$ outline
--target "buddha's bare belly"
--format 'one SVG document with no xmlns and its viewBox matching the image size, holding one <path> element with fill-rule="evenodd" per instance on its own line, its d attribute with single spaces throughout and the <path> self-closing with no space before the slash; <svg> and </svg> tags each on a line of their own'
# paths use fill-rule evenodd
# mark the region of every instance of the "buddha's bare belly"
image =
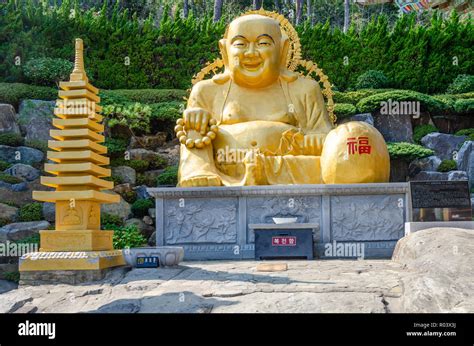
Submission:
<svg viewBox="0 0 474 346">
<path fill-rule="evenodd" d="M 296 128 L 292 125 L 280 122 L 268 121 L 251 121 L 228 125 L 224 124 L 219 125 L 219 131 L 215 140 L 213 141 L 214 151 L 223 150 L 255 149 L 268 150 L 275 152 L 279 148 L 281 136 L 284 132 L 290 129 L 294 129 Z"/>
</svg>

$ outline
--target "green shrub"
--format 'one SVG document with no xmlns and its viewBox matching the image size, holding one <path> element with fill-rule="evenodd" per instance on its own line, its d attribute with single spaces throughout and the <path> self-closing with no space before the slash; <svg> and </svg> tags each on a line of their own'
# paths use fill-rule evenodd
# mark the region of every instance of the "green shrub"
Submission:
<svg viewBox="0 0 474 346">
<path fill-rule="evenodd" d="M 155 170 L 164 168 L 168 165 L 168 161 L 167 159 L 163 157 L 158 155 L 154 159 L 150 161 L 150 164 L 149 169 L 151 170 Z"/>
<path fill-rule="evenodd" d="M 382 93 L 384 92 L 393 91 L 396 89 L 359 89 L 361 90 L 342 92 L 335 91 L 333 97 L 334 103 L 349 103 L 355 105 L 362 99 L 373 95 Z"/>
<path fill-rule="evenodd" d="M 6 272 L 4 275 L 5 280 L 10 281 L 11 281 L 18 284 L 20 280 L 20 273 L 18 272 Z"/>
<path fill-rule="evenodd" d="M 23 222 L 34 221 L 40 221 L 43 219 L 42 204 L 43 203 L 34 202 L 32 203 L 26 204 L 21 207 L 19 211 L 19 221 Z"/>
<path fill-rule="evenodd" d="M 125 152 L 127 149 L 128 143 L 126 140 L 119 138 L 113 138 L 107 137 L 106 136 L 104 145 L 107 147 L 107 151 L 108 155 L 112 158 L 116 158 L 123 157 Z"/>
<path fill-rule="evenodd" d="M 138 173 L 136 179 L 136 184 L 137 186 L 141 185 L 145 185 L 150 187 L 155 186 L 156 182 L 156 180 L 153 176 L 149 175 L 142 174 Z"/>
<path fill-rule="evenodd" d="M 120 166 L 127 166 L 132 168 L 138 173 L 142 173 L 146 171 L 150 167 L 150 163 L 149 161 L 141 160 L 127 160 L 123 158 L 116 158 L 111 161 L 111 166 L 115 167 Z"/>
<path fill-rule="evenodd" d="M 469 93 L 465 93 L 450 95 L 456 99 L 473 99 L 474 97 L 474 92 L 467 92 Z"/>
<path fill-rule="evenodd" d="M 27 99 L 52 100 L 56 100 L 58 93 L 56 89 L 47 87 L 36 86 L 19 83 L 0 83 L 0 103 L 6 103 L 11 104 L 17 109 L 22 100 Z"/>
<path fill-rule="evenodd" d="M 20 134 L 12 133 L 3 133 L 5 134 L 0 134 L 0 145 L 5 145 L 14 147 L 21 146 L 24 144 L 24 140 L 22 136 Z"/>
<path fill-rule="evenodd" d="M 35 244 L 39 246 L 40 244 L 40 236 L 39 234 L 35 234 L 28 237 L 23 238 L 17 241 L 16 242 L 16 243 L 21 244 Z"/>
<path fill-rule="evenodd" d="M 338 119 L 349 117 L 357 113 L 357 110 L 355 106 L 351 104 L 345 103 L 336 103 L 334 107 L 334 112 Z"/>
<path fill-rule="evenodd" d="M 141 89 L 133 90 L 118 89 L 108 92 L 116 97 L 128 100 L 132 102 L 136 102 L 148 104 L 155 104 L 166 103 L 170 101 L 180 101 L 187 96 L 187 90 L 171 89 Z"/>
<path fill-rule="evenodd" d="M 0 173 L 0 181 L 2 181 L 9 184 L 17 184 L 23 182 L 23 180 L 14 176 L 8 175 L 10 174 Z"/>
<path fill-rule="evenodd" d="M 50 86 L 57 84 L 61 81 L 67 80 L 75 65 L 72 62 L 58 58 L 39 58 L 37 59 L 32 59 L 25 64 L 23 69 L 25 77 L 32 83 L 36 85 Z"/>
<path fill-rule="evenodd" d="M 150 199 L 139 199 L 134 202 L 131 207 L 132 212 L 135 217 L 141 218 L 148 214 L 148 209 L 153 208 L 154 206 L 154 201 Z"/>
<path fill-rule="evenodd" d="M 12 166 L 12 164 L 4 161 L 2 160 L 0 160 L 0 171 L 3 171 L 7 169 Z"/>
<path fill-rule="evenodd" d="M 376 70 L 369 70 L 358 76 L 355 88 L 358 89 L 379 89 L 386 88 L 389 83 L 388 79 L 382 71 Z"/>
<path fill-rule="evenodd" d="M 419 125 L 414 128 L 413 134 L 413 138 L 416 144 L 421 144 L 421 139 L 425 136 L 430 133 L 437 132 L 439 132 L 438 127 L 437 129 L 434 125 L 428 124 L 424 125 Z"/>
<path fill-rule="evenodd" d="M 439 172 L 447 172 L 458 169 L 457 168 L 457 166 L 456 161 L 452 160 L 443 160 L 439 166 L 437 170 Z"/>
<path fill-rule="evenodd" d="M 114 231 L 113 238 L 113 243 L 114 249 L 122 249 L 138 247 L 145 245 L 147 241 L 139 231 L 135 225 L 131 225 L 124 227 L 113 225 L 106 225 L 106 229 Z"/>
<path fill-rule="evenodd" d="M 10 221 L 12 220 L 10 220 L 6 218 L 0 218 L 0 227 L 2 227 L 12 222 Z"/>
<path fill-rule="evenodd" d="M 163 185 L 172 185 L 176 186 L 178 182 L 178 166 L 170 166 L 165 169 L 163 173 L 159 175 L 156 179 L 156 182 L 158 186 Z"/>
<path fill-rule="evenodd" d="M 460 74 L 453 81 L 448 87 L 447 89 L 447 93 L 454 94 L 459 94 L 463 93 L 474 92 L 474 75 Z"/>
<path fill-rule="evenodd" d="M 137 199 L 137 193 L 134 191 L 128 191 L 122 194 L 122 198 L 127 202 L 131 204 L 133 204 Z"/>
<path fill-rule="evenodd" d="M 156 119 L 164 121 L 173 121 L 173 122 L 182 117 L 183 110 L 185 109 L 184 103 L 175 101 L 176 102 L 166 102 L 151 104 L 150 105 L 152 111 L 151 116 L 152 119 Z"/>
<path fill-rule="evenodd" d="M 408 90 L 396 90 L 372 95 L 360 100 L 357 104 L 357 109 L 363 113 L 376 111 L 382 107 L 382 102 L 386 102 L 391 99 L 393 101 L 415 101 L 420 102 L 422 110 L 426 110 L 432 112 L 445 112 L 447 109 L 444 103 L 434 97 L 417 92 Z"/>
<path fill-rule="evenodd" d="M 387 143 L 387 145 L 391 160 L 392 159 L 402 159 L 408 162 L 412 161 L 419 158 L 423 158 L 434 154 L 434 151 L 426 148 L 417 144 L 415 144 L 404 142 L 395 142 L 391 143 Z"/>
<path fill-rule="evenodd" d="M 114 184 L 114 186 L 119 185 L 124 183 L 122 176 L 112 175 L 109 177 L 102 178 L 105 180 L 112 181 Z"/>
<path fill-rule="evenodd" d="M 455 133 L 456 136 L 467 136 L 469 141 L 474 141 L 474 128 L 467 128 L 469 129 L 464 129 L 460 130 Z"/>
<path fill-rule="evenodd" d="M 152 111 L 151 107 L 137 102 L 138 103 L 131 103 L 123 105 L 109 105 L 104 107 L 102 113 L 106 116 L 106 120 L 109 127 L 113 127 L 117 125 L 125 126 L 136 132 L 150 133 L 150 122 Z"/>
<path fill-rule="evenodd" d="M 48 151 L 48 145 L 47 141 L 37 140 L 26 140 L 25 142 L 25 146 L 37 149 L 45 153 Z"/>
<path fill-rule="evenodd" d="M 459 99 L 455 101 L 454 106 L 454 111 L 457 113 L 464 114 L 462 113 L 470 114 L 474 114 L 474 98 L 470 98 L 472 99 Z"/>
<path fill-rule="evenodd" d="M 121 226 L 123 225 L 123 221 L 121 217 L 117 215 L 106 213 L 101 213 L 101 225 L 104 225 L 103 227 L 105 227 L 105 225 L 111 225 L 120 227 Z M 105 228 L 103 229 L 107 229 L 109 228 Z"/>
</svg>

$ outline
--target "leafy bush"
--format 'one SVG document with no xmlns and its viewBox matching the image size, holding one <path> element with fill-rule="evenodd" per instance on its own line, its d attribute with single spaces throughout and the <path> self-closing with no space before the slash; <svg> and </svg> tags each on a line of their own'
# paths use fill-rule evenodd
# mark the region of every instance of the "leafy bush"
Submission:
<svg viewBox="0 0 474 346">
<path fill-rule="evenodd" d="M 5 145 L 14 147 L 21 146 L 24 144 L 24 140 L 22 136 L 20 134 L 12 133 L 3 133 L 5 134 L 0 134 L 0 145 Z"/>
<path fill-rule="evenodd" d="M 20 280 L 20 273 L 18 272 L 6 272 L 4 275 L 5 280 L 10 281 L 11 281 L 18 284 Z"/>
<path fill-rule="evenodd" d="M 43 219 L 42 204 L 43 203 L 34 202 L 32 203 L 26 204 L 21 207 L 19 211 L 19 221 L 23 222 L 34 221 L 40 221 Z"/>
<path fill-rule="evenodd" d="M 414 128 L 413 134 L 413 138 L 416 144 L 421 144 L 421 139 L 425 136 L 430 133 L 437 132 L 439 132 L 438 127 L 437 129 L 434 125 L 428 124 L 424 125 L 419 125 Z"/>
<path fill-rule="evenodd" d="M 472 99 L 459 99 L 455 101 L 454 106 L 454 110 L 455 112 L 460 114 L 465 113 L 470 114 L 474 114 L 474 98 L 470 98 Z"/>
<path fill-rule="evenodd" d="M 123 192 L 122 196 L 125 201 L 132 204 L 137 200 L 137 193 L 134 191 L 128 191 L 124 193 Z"/>
<path fill-rule="evenodd" d="M 379 89 L 387 87 L 389 83 L 388 79 L 382 71 L 374 70 L 369 70 L 358 76 L 355 88 L 358 89 Z"/>
<path fill-rule="evenodd" d="M 117 105 L 109 105 L 104 107 L 102 112 L 106 117 L 108 126 L 113 127 L 117 125 L 122 125 L 128 127 L 134 131 L 149 133 L 150 129 L 150 121 L 152 110 L 150 106 L 138 102 L 133 104 Z"/>
<path fill-rule="evenodd" d="M 335 103 L 349 103 L 355 105 L 362 99 L 373 95 L 395 90 L 396 89 L 362 89 L 354 91 L 340 92 L 336 91 L 334 92 L 333 99 Z"/>
<path fill-rule="evenodd" d="M 27 62 L 23 68 L 25 77 L 32 83 L 36 85 L 50 86 L 57 84 L 61 81 L 67 80 L 74 67 L 73 63 L 67 60 L 58 58 L 39 58 L 37 59 L 33 59 Z"/>
<path fill-rule="evenodd" d="M 474 141 L 474 128 L 467 128 L 469 129 L 464 129 L 460 130 L 455 133 L 456 136 L 468 136 L 468 140 L 473 141 Z"/>
<path fill-rule="evenodd" d="M 8 175 L 10 174 L 0 173 L 0 181 L 2 181 L 9 184 L 17 184 L 23 182 L 23 180 L 14 176 Z"/>
<path fill-rule="evenodd" d="M 13 165 L 9 163 L 2 160 L 0 160 L 0 171 L 3 171 L 7 169 Z"/>
<path fill-rule="evenodd" d="M 175 101 L 176 102 L 165 102 L 153 104 L 150 105 L 152 111 L 151 118 L 166 121 L 173 121 L 173 122 L 182 117 L 182 112 L 185 108 L 183 103 Z"/>
<path fill-rule="evenodd" d="M 454 80 L 448 87 L 447 89 L 447 93 L 452 94 L 459 94 L 463 93 L 474 92 L 474 75 L 460 74 Z"/>
<path fill-rule="evenodd" d="M 351 104 L 345 103 L 336 103 L 334 107 L 334 112 L 336 115 L 338 119 L 349 117 L 357 113 L 357 110 L 355 106 Z"/>
<path fill-rule="evenodd" d="M 136 185 L 145 185 L 150 187 L 155 186 L 156 182 L 156 180 L 153 176 L 144 174 L 138 173 L 136 179 Z"/>
<path fill-rule="evenodd" d="M 123 225 L 123 221 L 121 217 L 120 216 L 107 213 L 101 213 L 101 225 L 104 225 L 103 227 L 105 227 L 105 225 L 111 225 L 120 227 L 121 226 Z M 110 229 L 108 228 L 103 228 L 106 229 Z"/>
<path fill-rule="evenodd" d="M 106 136 L 104 145 L 107 147 L 107 152 L 110 157 L 113 158 L 123 157 L 128 145 L 128 143 L 126 140 L 119 138 L 113 138 L 107 137 Z"/>
<path fill-rule="evenodd" d="M 124 158 L 116 158 L 111 161 L 111 166 L 127 166 L 133 168 L 136 172 L 141 173 L 142 173 L 149 169 L 150 163 L 149 161 L 141 160 L 127 160 Z"/>
<path fill-rule="evenodd" d="M 415 144 L 404 142 L 395 142 L 391 143 L 387 143 L 387 145 L 391 160 L 392 159 L 402 159 L 408 162 L 412 161 L 419 158 L 423 158 L 434 154 L 434 151 L 426 148 L 417 144 Z"/>
<path fill-rule="evenodd" d="M 165 158 L 159 155 L 154 158 L 154 159 L 150 161 L 150 164 L 149 169 L 151 170 L 155 170 L 165 168 L 168 164 L 168 160 Z"/>
<path fill-rule="evenodd" d="M 439 172 L 448 172 L 454 170 L 456 170 L 457 166 L 456 161 L 452 160 L 443 160 L 439 166 L 437 170 Z"/>
<path fill-rule="evenodd" d="M 55 100 L 58 93 L 56 89 L 47 87 L 36 86 L 19 83 L 0 83 L 0 103 L 5 103 L 12 104 L 17 110 L 21 100 L 28 99 L 51 100 Z"/>
<path fill-rule="evenodd" d="M 360 100 L 357 104 L 357 109 L 361 112 L 372 112 L 381 108 L 381 103 L 388 100 L 397 101 L 415 101 L 420 102 L 422 109 L 432 112 L 443 112 L 447 110 L 447 107 L 444 103 L 432 96 L 409 90 L 396 90 L 372 95 Z"/>
<path fill-rule="evenodd" d="M 114 184 L 114 186 L 117 185 L 123 184 L 123 178 L 120 176 L 114 175 L 112 175 L 109 177 L 102 178 L 105 180 L 112 181 Z"/>
<path fill-rule="evenodd" d="M 148 209 L 153 208 L 154 206 L 154 201 L 150 199 L 139 199 L 134 202 L 131 207 L 132 212 L 135 217 L 141 218 L 148 214 Z"/>
<path fill-rule="evenodd" d="M 28 237 L 23 238 L 17 241 L 16 242 L 16 243 L 21 244 L 37 244 L 39 247 L 40 243 L 40 236 L 39 234 L 35 234 Z"/>
<path fill-rule="evenodd" d="M 39 150 L 45 153 L 48 151 L 48 145 L 47 141 L 35 140 L 26 140 L 24 145 L 28 147 L 34 148 Z"/>
<path fill-rule="evenodd" d="M 170 166 L 165 169 L 163 173 L 158 176 L 156 180 L 158 186 L 163 185 L 172 185 L 176 186 L 178 182 L 178 166 Z"/>
<path fill-rule="evenodd" d="M 121 227 L 114 225 L 106 225 L 108 230 L 114 230 L 113 239 L 113 243 L 114 249 L 122 249 L 138 247 L 145 245 L 147 241 L 139 231 L 135 225 L 130 225 L 126 227 Z"/>
<path fill-rule="evenodd" d="M 154 104 L 167 103 L 171 101 L 175 101 L 180 100 L 187 96 L 187 91 L 178 89 L 145 89 L 131 90 L 118 89 L 108 92 L 110 94 L 123 99 L 128 100 L 128 102 L 135 102 L 149 104 Z"/>
</svg>

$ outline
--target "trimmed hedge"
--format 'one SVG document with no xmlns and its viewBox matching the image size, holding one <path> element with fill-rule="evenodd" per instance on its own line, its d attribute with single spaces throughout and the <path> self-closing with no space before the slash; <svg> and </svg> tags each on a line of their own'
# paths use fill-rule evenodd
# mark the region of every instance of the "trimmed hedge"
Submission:
<svg viewBox="0 0 474 346">
<path fill-rule="evenodd" d="M 412 161 L 419 158 L 423 158 L 434 154 L 434 151 L 419 145 L 405 142 L 388 142 L 387 145 L 389 153 L 391 159 L 402 159 L 408 162 Z"/>
<path fill-rule="evenodd" d="M 357 109 L 354 105 L 347 103 L 336 103 L 334 107 L 334 112 L 336 115 L 338 119 L 345 118 L 349 117 L 357 113 Z"/>
<path fill-rule="evenodd" d="M 458 169 L 457 168 L 457 165 L 455 160 L 443 160 L 436 170 L 439 172 L 447 172 Z"/>
<path fill-rule="evenodd" d="M 13 105 L 17 110 L 22 99 L 27 99 L 53 100 L 57 99 L 58 91 L 57 89 L 48 87 L 35 86 L 21 83 L 0 83 L 0 103 L 5 103 Z"/>
</svg>

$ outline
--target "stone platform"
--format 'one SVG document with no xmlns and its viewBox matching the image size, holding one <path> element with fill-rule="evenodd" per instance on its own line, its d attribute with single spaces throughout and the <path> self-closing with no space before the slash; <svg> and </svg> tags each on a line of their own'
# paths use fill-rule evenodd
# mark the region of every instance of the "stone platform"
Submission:
<svg viewBox="0 0 474 346">
<path fill-rule="evenodd" d="M 324 259 L 327 247 L 340 243 L 354 244 L 362 243 L 364 247 L 364 258 L 390 258 L 397 240 L 404 236 L 404 225 L 409 219 L 409 187 L 407 183 L 382 183 L 373 184 L 307 185 L 182 188 L 149 188 L 148 193 L 156 199 L 156 246 L 183 246 L 186 260 L 239 259 L 253 259 L 255 255 L 254 246 L 254 233 L 248 224 L 258 224 L 273 223 L 273 217 L 297 217 L 297 223 L 305 223 L 318 224 L 313 233 L 315 256 Z M 342 256 L 330 256 L 337 259 Z"/>
</svg>

